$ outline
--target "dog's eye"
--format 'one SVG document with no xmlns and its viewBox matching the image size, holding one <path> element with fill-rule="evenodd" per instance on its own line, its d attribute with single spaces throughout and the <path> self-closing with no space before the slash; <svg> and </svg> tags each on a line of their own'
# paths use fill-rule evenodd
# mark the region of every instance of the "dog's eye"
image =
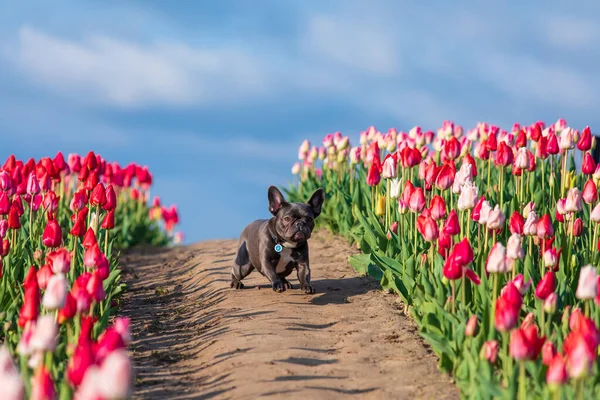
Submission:
<svg viewBox="0 0 600 400">
<path fill-rule="evenodd" d="M 289 222 L 290 221 L 290 217 L 289 216 L 285 216 L 284 219 L 285 222 Z"/>
</svg>

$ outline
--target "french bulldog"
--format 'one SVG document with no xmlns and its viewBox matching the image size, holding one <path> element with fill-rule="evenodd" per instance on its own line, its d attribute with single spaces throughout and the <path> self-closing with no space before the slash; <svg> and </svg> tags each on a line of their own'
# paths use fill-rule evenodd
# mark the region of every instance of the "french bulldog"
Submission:
<svg viewBox="0 0 600 400">
<path fill-rule="evenodd" d="M 268 197 L 269 211 L 274 216 L 269 219 L 256 220 L 245 227 L 241 234 L 233 267 L 230 287 L 242 290 L 244 286 L 241 281 L 255 269 L 269 280 L 274 291 L 281 292 L 294 287 L 286 278 L 296 269 L 301 290 L 308 294 L 315 292 L 311 284 L 308 241 L 314 228 L 314 220 L 320 215 L 325 196 L 324 189 L 317 189 L 306 203 L 298 202 L 287 202 L 282 194 L 274 185 L 268 188 Z"/>
</svg>

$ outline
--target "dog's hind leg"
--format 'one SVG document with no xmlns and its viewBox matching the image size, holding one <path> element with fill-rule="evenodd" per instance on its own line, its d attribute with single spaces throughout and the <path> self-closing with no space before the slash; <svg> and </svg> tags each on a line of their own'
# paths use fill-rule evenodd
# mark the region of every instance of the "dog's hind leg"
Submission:
<svg viewBox="0 0 600 400">
<path fill-rule="evenodd" d="M 254 268 L 250 261 L 246 245 L 246 241 L 244 241 L 238 249 L 232 270 L 231 282 L 230 287 L 237 289 L 242 289 L 244 286 L 241 281 L 251 273 Z"/>
</svg>

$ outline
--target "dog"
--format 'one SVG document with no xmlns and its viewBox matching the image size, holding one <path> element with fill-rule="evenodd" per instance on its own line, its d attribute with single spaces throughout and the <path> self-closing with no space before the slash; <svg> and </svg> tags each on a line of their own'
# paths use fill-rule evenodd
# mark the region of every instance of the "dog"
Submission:
<svg viewBox="0 0 600 400">
<path fill-rule="evenodd" d="M 306 203 L 298 202 L 287 202 L 282 194 L 274 185 L 268 188 L 268 199 L 269 211 L 274 216 L 269 219 L 256 220 L 245 227 L 240 236 L 237 251 L 232 269 L 231 288 L 241 289 L 245 286 L 241 281 L 255 269 L 269 280 L 274 291 L 280 293 L 293 288 L 292 284 L 286 279 L 296 268 L 301 290 L 308 294 L 315 292 L 311 284 L 308 241 L 314 228 L 314 221 L 320 215 L 325 196 L 324 190 L 320 188 L 315 191 Z"/>
</svg>

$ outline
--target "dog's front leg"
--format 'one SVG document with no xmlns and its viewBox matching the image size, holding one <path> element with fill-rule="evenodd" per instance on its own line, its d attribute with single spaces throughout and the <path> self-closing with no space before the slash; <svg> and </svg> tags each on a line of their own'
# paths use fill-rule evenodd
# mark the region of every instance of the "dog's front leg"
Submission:
<svg viewBox="0 0 600 400">
<path fill-rule="evenodd" d="M 307 260 L 303 262 L 298 262 L 297 273 L 297 277 L 300 283 L 300 289 L 306 293 L 311 294 L 315 293 L 314 289 L 311 285 L 311 279 L 309 263 Z"/>
<path fill-rule="evenodd" d="M 282 292 L 286 290 L 286 288 L 282 281 L 276 272 L 276 267 L 278 260 L 273 260 L 275 261 L 269 260 L 266 256 L 261 261 L 261 273 L 268 278 L 272 285 L 272 289 L 277 292 Z"/>
</svg>

